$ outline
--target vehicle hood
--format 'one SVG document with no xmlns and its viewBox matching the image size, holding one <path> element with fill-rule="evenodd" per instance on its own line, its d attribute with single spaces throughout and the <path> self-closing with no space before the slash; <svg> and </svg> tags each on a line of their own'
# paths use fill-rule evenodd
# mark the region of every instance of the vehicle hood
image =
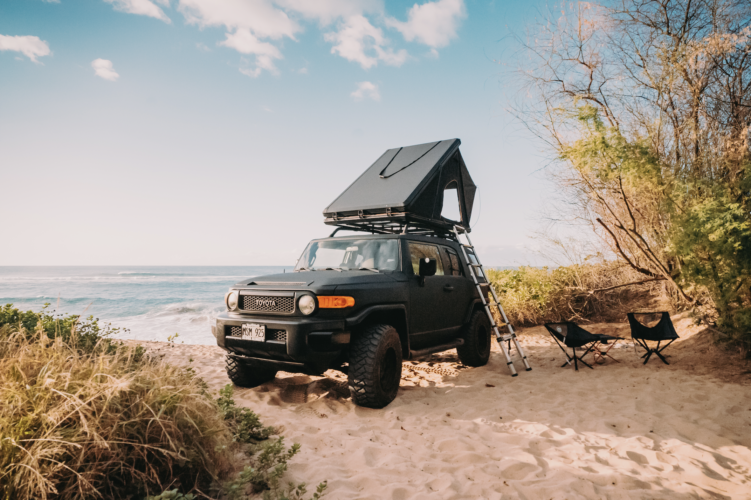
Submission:
<svg viewBox="0 0 751 500">
<path fill-rule="evenodd" d="M 380 272 L 352 270 L 353 271 L 306 271 L 259 276 L 239 282 L 234 286 L 251 287 L 257 286 L 261 289 L 274 288 L 301 288 L 371 283 L 396 282 L 395 272 Z"/>
</svg>

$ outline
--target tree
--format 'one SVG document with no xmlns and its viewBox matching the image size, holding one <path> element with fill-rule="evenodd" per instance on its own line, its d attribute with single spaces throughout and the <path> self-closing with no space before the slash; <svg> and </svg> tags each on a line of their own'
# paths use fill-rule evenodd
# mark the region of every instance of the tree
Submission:
<svg viewBox="0 0 751 500">
<path fill-rule="evenodd" d="M 580 2 L 562 5 L 559 16 L 549 16 L 523 41 L 525 60 L 522 72 L 528 94 L 517 107 L 518 115 L 552 148 L 558 161 L 552 172 L 571 202 L 572 214 L 588 225 L 622 260 L 649 279 L 665 280 L 685 302 L 697 307 L 709 306 L 716 314 L 719 324 L 735 339 L 751 347 L 751 146 L 751 3 L 746 0 L 606 0 L 600 4 Z"/>
</svg>

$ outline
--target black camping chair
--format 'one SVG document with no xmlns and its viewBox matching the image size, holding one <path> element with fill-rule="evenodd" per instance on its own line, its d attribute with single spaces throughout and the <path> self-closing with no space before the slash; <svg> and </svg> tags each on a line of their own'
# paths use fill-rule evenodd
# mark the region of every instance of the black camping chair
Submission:
<svg viewBox="0 0 751 500">
<path fill-rule="evenodd" d="M 656 354 L 665 364 L 669 364 L 665 358 L 661 353 L 675 340 L 679 338 L 672 323 L 668 312 L 632 313 L 627 314 L 631 330 L 632 339 L 644 348 L 647 352 L 640 357 L 645 358 L 644 365 L 648 362 L 652 354 Z M 660 319 L 654 326 L 650 327 L 643 325 L 636 317 L 637 315 L 643 317 L 643 319 L 648 319 L 657 315 L 661 315 Z M 647 341 L 657 342 L 656 347 L 650 347 Z M 667 344 L 660 346 L 663 341 L 668 341 Z"/>
<path fill-rule="evenodd" d="M 573 359 L 575 367 L 578 372 L 578 362 L 581 361 L 584 365 L 593 369 L 593 367 L 581 359 L 594 349 L 602 341 L 614 340 L 619 338 L 601 334 L 593 334 L 572 322 L 562 322 L 560 323 L 546 323 L 544 326 L 567 357 L 567 362 L 561 366 L 564 367 L 570 364 Z M 577 357 L 576 348 L 584 348 L 584 353 Z M 573 349 L 573 358 L 568 353 L 564 347 L 565 346 Z"/>
</svg>

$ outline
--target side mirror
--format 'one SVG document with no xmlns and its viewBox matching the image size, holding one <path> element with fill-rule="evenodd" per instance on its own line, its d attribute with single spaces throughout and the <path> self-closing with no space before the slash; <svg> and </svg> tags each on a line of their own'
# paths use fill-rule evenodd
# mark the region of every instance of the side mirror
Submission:
<svg viewBox="0 0 751 500">
<path fill-rule="evenodd" d="M 420 286 L 424 286 L 424 281 L 426 277 L 432 276 L 436 275 L 437 263 L 436 259 L 425 258 L 419 260 L 419 274 Z"/>
</svg>

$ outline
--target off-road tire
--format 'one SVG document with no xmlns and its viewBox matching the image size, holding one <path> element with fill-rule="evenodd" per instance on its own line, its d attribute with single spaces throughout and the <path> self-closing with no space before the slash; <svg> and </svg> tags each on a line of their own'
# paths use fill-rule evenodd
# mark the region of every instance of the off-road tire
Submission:
<svg viewBox="0 0 751 500">
<path fill-rule="evenodd" d="M 473 367 L 477 367 L 486 365 L 489 359 L 491 347 L 492 329 L 489 319 L 484 311 L 475 311 L 472 315 L 470 321 L 464 328 L 462 335 L 464 344 L 456 348 L 459 359 L 465 365 Z"/>
<path fill-rule="evenodd" d="M 397 394 L 401 377 L 402 357 L 402 350 L 399 335 L 395 328 L 389 325 L 380 324 L 367 327 L 354 337 L 350 350 L 348 381 L 353 402 L 360 406 L 372 408 L 383 408 L 394 400 Z"/>
<path fill-rule="evenodd" d="M 238 386 L 248 388 L 256 387 L 275 378 L 277 370 L 264 370 L 253 367 L 227 354 L 226 359 L 226 371 L 228 376 L 233 383 Z"/>
</svg>

